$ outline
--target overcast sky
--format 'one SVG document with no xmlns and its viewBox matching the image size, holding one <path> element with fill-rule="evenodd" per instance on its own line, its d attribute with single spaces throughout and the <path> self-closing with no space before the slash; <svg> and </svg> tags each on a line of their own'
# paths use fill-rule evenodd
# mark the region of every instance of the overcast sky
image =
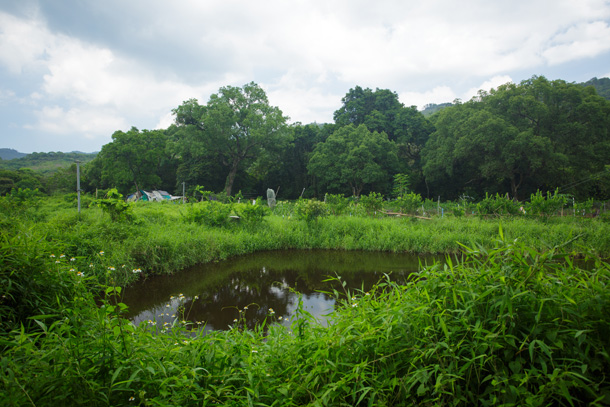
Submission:
<svg viewBox="0 0 610 407">
<path fill-rule="evenodd" d="M 271 104 L 278 107 L 294 122 L 332 122 L 333 112 L 341 107 L 341 98 L 354 86 L 394 90 L 406 106 L 470 99 L 480 89 L 488 89 L 510 81 L 517 82 L 538 75 L 574 82 L 610 76 L 610 0 L 425 0 L 336 1 L 332 0 L 170 0 L 0 0 L 0 147 L 13 148 L 25 153 L 56 151 L 98 152 L 116 130 L 166 128 L 172 121 L 171 110 L 189 98 L 196 98 L 203 104 L 224 85 L 241 86 L 254 80 L 266 91 Z"/>
</svg>

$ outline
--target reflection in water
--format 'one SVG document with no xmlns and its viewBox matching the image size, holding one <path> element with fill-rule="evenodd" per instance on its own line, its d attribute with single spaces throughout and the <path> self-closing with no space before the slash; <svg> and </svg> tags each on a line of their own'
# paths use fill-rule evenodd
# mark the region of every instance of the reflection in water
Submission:
<svg viewBox="0 0 610 407">
<path fill-rule="evenodd" d="M 442 257 L 431 257 L 419 258 L 413 255 L 392 253 L 311 250 L 307 251 L 283 251 L 261 252 L 232 259 L 217 263 L 200 265 L 168 276 L 155 276 L 124 291 L 123 302 L 129 306 L 128 316 L 135 324 L 150 320 L 160 329 L 176 320 L 186 320 L 205 327 L 205 331 L 226 330 L 244 313 L 246 324 L 250 329 L 265 319 L 273 308 L 275 320 L 288 326 L 298 305 L 298 292 L 301 296 L 305 310 L 324 323 L 324 316 L 334 309 L 335 298 L 325 293 L 335 289 L 343 293 L 342 284 L 337 281 L 324 281 L 339 275 L 346 288 L 367 291 L 387 273 L 393 281 L 404 282 L 411 273 L 419 270 L 420 262 L 430 264 L 434 261 L 442 261 Z"/>
</svg>

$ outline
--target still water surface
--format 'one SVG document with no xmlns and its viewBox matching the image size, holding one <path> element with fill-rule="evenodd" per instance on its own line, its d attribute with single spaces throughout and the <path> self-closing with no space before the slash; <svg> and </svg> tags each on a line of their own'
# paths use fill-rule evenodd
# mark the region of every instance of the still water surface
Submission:
<svg viewBox="0 0 610 407">
<path fill-rule="evenodd" d="M 387 273 L 393 281 L 404 282 L 410 274 L 419 270 L 420 264 L 431 264 L 435 261 L 444 261 L 442 256 L 421 256 L 399 253 L 317 250 L 291 250 L 262 252 L 241 256 L 220 262 L 196 266 L 168 276 L 155 276 L 124 290 L 123 302 L 129 306 L 128 317 L 136 324 L 146 321 L 160 329 L 176 320 L 185 320 L 195 324 L 199 323 L 206 331 L 227 330 L 244 311 L 246 324 L 251 328 L 264 319 L 273 308 L 277 322 L 289 326 L 298 304 L 298 292 L 302 294 L 304 308 L 321 322 L 325 324 L 325 316 L 335 307 L 335 297 L 319 291 L 332 291 L 332 287 L 342 290 L 339 283 L 326 281 L 329 277 L 340 277 L 348 288 L 368 290 Z M 178 307 L 182 305 L 185 311 L 183 316 Z"/>
</svg>

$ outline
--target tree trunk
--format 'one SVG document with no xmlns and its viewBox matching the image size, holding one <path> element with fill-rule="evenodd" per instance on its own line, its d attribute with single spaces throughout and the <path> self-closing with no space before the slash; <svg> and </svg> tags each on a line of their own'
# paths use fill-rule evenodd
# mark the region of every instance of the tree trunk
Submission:
<svg viewBox="0 0 610 407">
<path fill-rule="evenodd" d="M 515 178 L 516 178 L 514 174 L 513 174 L 510 179 L 511 185 L 511 191 L 513 198 L 514 201 L 518 201 L 518 190 L 524 179 L 524 176 L 521 174 L 519 174 L 519 182 L 517 182 Z"/>
<path fill-rule="evenodd" d="M 227 196 L 231 196 L 233 183 L 237 172 L 240 161 L 239 158 L 235 157 L 233 161 L 230 172 L 229 173 L 226 180 L 225 189 Z"/>
</svg>

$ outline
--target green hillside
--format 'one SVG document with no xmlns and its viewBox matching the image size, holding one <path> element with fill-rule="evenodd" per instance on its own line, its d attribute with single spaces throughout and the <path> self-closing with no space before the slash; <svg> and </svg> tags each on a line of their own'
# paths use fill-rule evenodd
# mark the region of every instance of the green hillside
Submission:
<svg viewBox="0 0 610 407">
<path fill-rule="evenodd" d="M 50 173 L 62 168 L 68 167 L 78 160 L 82 163 L 88 162 L 94 159 L 97 153 L 93 153 L 71 152 L 67 153 L 61 152 L 51 152 L 47 153 L 34 153 L 26 155 L 20 158 L 8 159 L 3 159 L 0 163 L 0 169 L 15 170 L 22 168 L 28 168 L 40 173 Z"/>
<path fill-rule="evenodd" d="M 27 154 L 19 152 L 13 149 L 7 148 L 0 148 L 0 159 L 5 160 L 10 160 L 23 157 L 27 155 Z"/>
</svg>

